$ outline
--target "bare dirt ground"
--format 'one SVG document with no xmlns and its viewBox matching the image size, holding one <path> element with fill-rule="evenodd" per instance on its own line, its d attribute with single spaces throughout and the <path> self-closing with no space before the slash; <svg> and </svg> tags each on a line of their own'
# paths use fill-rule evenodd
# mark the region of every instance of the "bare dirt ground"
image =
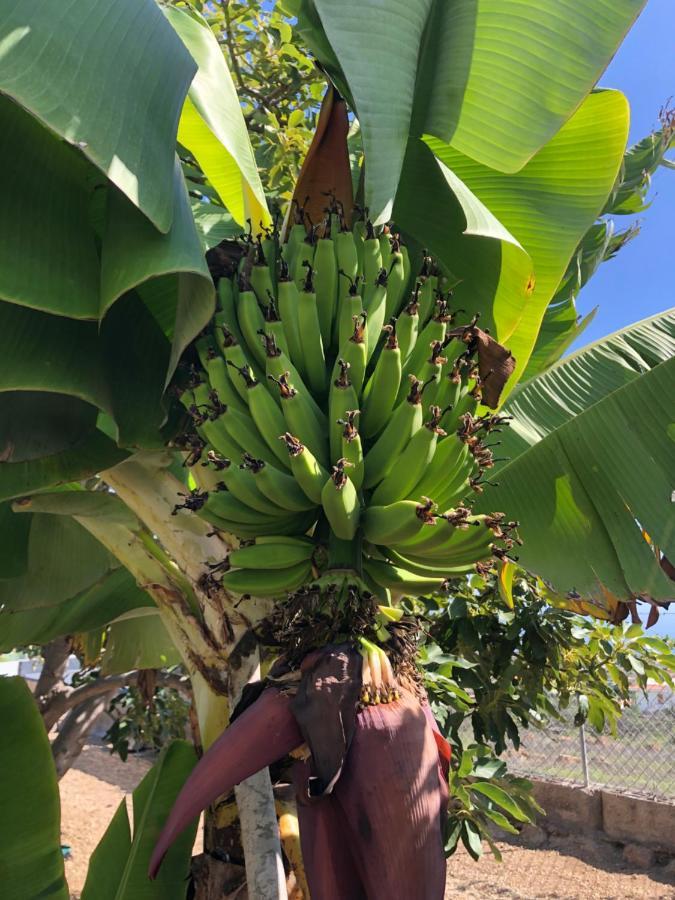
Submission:
<svg viewBox="0 0 675 900">
<path fill-rule="evenodd" d="M 577 836 L 552 836 L 538 849 L 527 848 L 516 842 L 498 842 L 504 858 L 502 863 L 496 863 L 488 854 L 477 864 L 462 850 L 449 860 L 446 899 L 459 898 L 466 900 L 675 900 L 675 867 L 654 866 L 647 871 L 630 866 L 622 858 L 620 849 L 608 843 L 591 841 Z M 97 844 L 120 801 L 133 790 L 151 764 L 149 760 L 131 756 L 125 764 L 101 746 L 86 746 L 75 767 L 68 772 L 61 782 L 62 814 L 62 841 L 71 847 L 72 859 L 66 861 L 66 872 L 73 900 L 77 900 L 85 880 L 89 856 Z"/>
</svg>

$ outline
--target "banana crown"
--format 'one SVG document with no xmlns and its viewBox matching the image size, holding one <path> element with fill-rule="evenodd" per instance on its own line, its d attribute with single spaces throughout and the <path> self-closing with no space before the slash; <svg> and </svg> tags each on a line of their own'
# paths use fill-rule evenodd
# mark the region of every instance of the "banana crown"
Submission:
<svg viewBox="0 0 675 900">
<path fill-rule="evenodd" d="M 224 587 L 238 593 L 277 598 L 318 579 L 326 568 L 353 568 L 377 597 L 386 598 L 442 592 L 449 577 L 490 566 L 493 557 L 504 558 L 517 540 L 514 524 L 501 515 L 473 516 L 465 498 L 493 483 L 486 477 L 495 461 L 488 438 L 504 424 L 506 418 L 483 410 L 497 407 L 500 393 L 516 362 L 509 352 L 478 326 L 478 315 L 462 320 L 463 310 L 453 310 L 449 278 L 425 250 L 414 267 L 399 234 L 388 225 L 379 232 L 366 218 L 349 231 L 339 208 L 331 208 L 319 225 L 294 226 L 284 244 L 277 232 L 228 241 L 227 264 L 216 272 L 219 307 L 209 327 L 185 353 L 178 389 L 190 426 L 174 443 L 185 451 L 194 486 L 174 509 L 192 511 L 242 542 L 217 569 Z M 364 666 L 373 672 L 385 665 L 376 650 L 363 644 Z M 385 677 L 372 695 L 385 697 L 396 690 Z"/>
</svg>

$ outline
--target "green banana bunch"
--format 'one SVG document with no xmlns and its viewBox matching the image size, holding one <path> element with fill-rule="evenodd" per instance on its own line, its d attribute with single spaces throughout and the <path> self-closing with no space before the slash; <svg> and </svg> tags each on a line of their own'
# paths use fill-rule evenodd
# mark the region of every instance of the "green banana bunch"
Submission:
<svg viewBox="0 0 675 900">
<path fill-rule="evenodd" d="M 274 230 L 241 238 L 238 270 L 218 283 L 219 308 L 209 328 L 189 347 L 176 379 L 188 429 L 175 443 L 186 451 L 185 465 L 197 465 L 194 483 L 199 485 L 175 511 L 194 511 L 216 527 L 247 541 L 219 567 L 225 589 L 276 598 L 323 577 L 324 570 L 352 568 L 377 597 L 443 591 L 448 579 L 484 566 L 512 549 L 515 523 L 504 523 L 500 516 L 473 516 L 463 500 L 491 484 L 485 477 L 494 462 L 489 435 L 505 423 L 501 416 L 477 413 L 484 398 L 495 404 L 509 368 L 509 354 L 477 326 L 477 317 L 456 327 L 449 293 L 443 293 L 446 277 L 425 251 L 413 282 L 408 251 L 393 227 L 377 229 L 365 219 L 347 228 L 344 215 L 333 208 L 326 221 L 306 230 L 303 210 L 298 207 L 285 244 Z M 388 623 L 378 619 L 379 637 L 386 639 Z M 317 562 L 317 547 L 327 545 L 327 557 Z"/>
</svg>

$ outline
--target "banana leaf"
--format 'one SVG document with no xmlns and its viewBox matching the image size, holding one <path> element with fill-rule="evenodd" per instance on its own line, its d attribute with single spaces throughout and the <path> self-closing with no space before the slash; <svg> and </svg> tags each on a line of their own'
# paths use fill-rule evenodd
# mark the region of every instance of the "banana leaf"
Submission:
<svg viewBox="0 0 675 900">
<path fill-rule="evenodd" d="M 2 796 L 2 813 L 0 817 L 0 879 L 3 900 L 26 900 L 30 898 L 44 898 L 48 900 L 68 900 L 69 892 L 65 879 L 63 858 L 60 847 L 60 807 L 55 768 L 43 722 L 24 678 L 0 677 L 0 789 Z"/>
<path fill-rule="evenodd" d="M 86 880 L 81 896 L 82 900 L 184 900 L 187 894 L 190 859 L 197 826 L 197 819 L 181 835 L 168 853 L 161 871 L 155 881 L 150 881 L 147 874 L 150 855 L 163 824 L 180 789 L 196 762 L 195 750 L 187 741 L 177 740 L 170 744 L 133 793 L 133 823 L 130 823 L 125 801 L 121 802 L 107 830 L 92 855 Z"/>
<path fill-rule="evenodd" d="M 133 609 L 123 614 L 110 623 L 101 668 L 102 674 L 107 675 L 117 674 L 136 669 L 153 669 L 164 668 L 181 663 L 181 657 L 168 633 L 156 608 L 146 606 Z"/>
<path fill-rule="evenodd" d="M 131 574 L 122 566 L 102 575 L 100 579 L 88 588 L 56 605 L 19 610 L 6 606 L 0 610 L 0 653 L 32 644 L 44 644 L 59 636 L 96 631 L 100 632 L 113 620 L 133 610 L 155 606 L 148 594 L 137 586 Z"/>
<path fill-rule="evenodd" d="M 180 109 L 197 66 L 153 0 L 83 0 L 77 3 L 54 3 L 49 0 L 37 0 L 28 4 L 18 0 L 8 0 L 3 5 L 0 64 L 0 92 L 10 97 L 51 131 L 73 147 L 71 154 L 87 158 L 162 232 L 168 232 L 173 220 L 173 177 L 176 130 Z M 30 178 L 19 186 L 22 192 L 34 190 Z M 53 182 L 50 191 L 59 192 L 63 186 Z M 17 158 L 26 152 L 15 145 Z M 12 236 L 3 230 L 4 239 Z"/>
<path fill-rule="evenodd" d="M 614 184 L 622 161 L 628 133 L 629 111 L 625 97 L 617 91 L 598 91 L 589 95 L 557 134 L 529 160 L 519 173 L 506 174 L 478 163 L 435 138 L 424 137 L 436 157 L 450 169 L 515 238 L 532 259 L 532 279 L 518 293 L 496 291 L 491 311 L 497 339 L 511 350 L 516 359 L 516 370 L 506 389 L 507 394 L 518 381 L 533 350 L 545 311 L 558 286 L 578 243 L 601 211 Z M 471 293 L 471 272 L 455 292 L 455 301 L 459 307 L 467 307 Z"/>
<path fill-rule="evenodd" d="M 517 550 L 521 564 L 551 584 L 556 591 L 587 599 L 602 607 L 607 591 L 624 601 L 645 595 L 663 601 L 674 598 L 675 587 L 660 564 L 659 552 L 675 559 L 675 513 L 671 498 L 675 434 L 675 310 L 669 310 L 595 343 L 567 357 L 546 372 L 517 387 L 503 410 L 514 417 L 511 427 L 501 435 L 500 455 L 512 458 L 495 472 L 499 489 L 487 488 L 478 505 L 483 509 L 498 507 L 519 522 L 523 546 Z"/>
<path fill-rule="evenodd" d="M 328 0 L 298 0 L 290 5 L 299 18 L 299 31 L 340 88 L 345 81 L 361 127 L 367 162 L 365 202 L 375 223 L 388 220 L 399 183 L 409 135 L 428 133 L 480 164 L 508 174 L 519 170 L 562 128 L 594 85 L 642 7 L 645 0 L 590 0 L 582 6 L 573 0 L 484 0 L 468 3 L 457 0 L 391 0 L 384 8 L 380 0 L 346 0 L 338 5 Z"/>
<path fill-rule="evenodd" d="M 186 10 L 165 6 L 163 11 L 198 65 L 197 73 L 191 84 L 181 115 L 178 127 L 178 141 L 191 152 L 233 218 L 242 226 L 250 219 L 254 228 L 271 224 L 271 219 L 239 100 L 221 48 L 206 21 L 194 9 Z"/>
</svg>

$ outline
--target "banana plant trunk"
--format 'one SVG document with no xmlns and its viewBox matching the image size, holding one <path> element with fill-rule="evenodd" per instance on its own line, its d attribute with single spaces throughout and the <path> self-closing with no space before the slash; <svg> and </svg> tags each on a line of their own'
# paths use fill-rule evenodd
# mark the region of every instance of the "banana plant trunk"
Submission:
<svg viewBox="0 0 675 900">
<path fill-rule="evenodd" d="M 247 683 L 260 677 L 257 643 L 250 641 L 250 622 L 235 609 L 228 595 L 208 582 L 208 566 L 221 562 L 229 548 L 206 524 L 194 519 L 178 523 L 171 514 L 182 486 L 152 454 L 144 461 L 130 460 L 105 473 L 105 480 L 145 526 L 146 533 L 121 532 L 118 526 L 85 519 L 80 522 L 117 556 L 155 600 L 166 627 L 181 654 L 191 679 L 201 750 L 206 750 L 227 727 L 229 713 Z M 205 813 L 205 847 L 194 872 L 194 900 L 220 900 L 227 895 L 228 882 L 235 888 L 237 871 L 230 861 L 244 857 L 248 895 L 257 900 L 288 900 L 276 811 L 269 773 L 266 769 L 238 785 L 235 792 L 239 823 L 223 822 L 217 804 Z M 254 614 L 255 600 L 249 605 Z"/>
</svg>

